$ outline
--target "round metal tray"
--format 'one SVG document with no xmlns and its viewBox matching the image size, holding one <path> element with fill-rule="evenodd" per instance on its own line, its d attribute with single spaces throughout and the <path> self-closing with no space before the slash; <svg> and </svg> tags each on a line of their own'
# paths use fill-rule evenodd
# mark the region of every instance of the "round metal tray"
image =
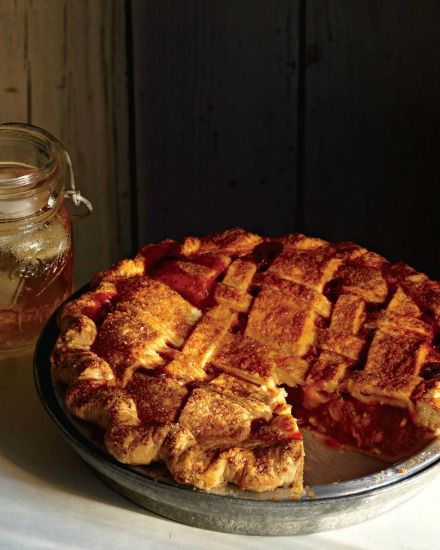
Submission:
<svg viewBox="0 0 440 550">
<path fill-rule="evenodd" d="M 229 486 L 220 490 L 207 492 L 177 485 L 160 466 L 134 468 L 119 463 L 86 435 L 87 428 L 69 415 L 63 404 L 58 386 L 52 379 L 49 358 L 58 334 L 54 313 L 38 341 L 34 358 L 34 375 L 37 391 L 46 410 L 66 440 L 81 457 L 96 470 L 97 474 L 112 488 L 145 508 L 164 516 L 189 525 L 226 532 L 256 535 L 286 535 L 311 533 L 349 525 L 368 519 L 386 511 L 408 499 L 438 474 L 440 461 L 440 439 L 434 440 L 420 452 L 397 464 L 389 465 L 354 452 L 342 452 L 329 449 L 310 437 L 305 437 L 306 458 L 305 481 L 309 484 L 303 497 L 295 500 L 288 489 L 280 489 L 267 493 L 254 493 L 240 490 Z"/>
</svg>

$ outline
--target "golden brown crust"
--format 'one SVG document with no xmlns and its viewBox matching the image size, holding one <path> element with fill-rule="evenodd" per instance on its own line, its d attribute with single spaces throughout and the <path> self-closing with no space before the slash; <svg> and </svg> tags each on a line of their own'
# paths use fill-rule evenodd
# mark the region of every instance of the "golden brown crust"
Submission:
<svg viewBox="0 0 440 550">
<path fill-rule="evenodd" d="M 342 259 L 336 256 L 333 247 L 326 244 L 312 248 L 303 248 L 306 244 L 307 239 L 301 239 L 296 244 L 284 248 L 283 252 L 276 259 L 268 270 L 281 278 L 294 282 L 322 293 L 325 284 L 330 280 L 342 261 Z"/>
<path fill-rule="evenodd" d="M 316 339 L 315 322 L 318 315 L 315 304 L 304 298 L 301 294 L 310 294 L 307 288 L 304 293 L 297 292 L 295 283 L 285 281 L 281 283 L 263 285 L 251 308 L 245 333 L 246 336 L 274 348 L 281 353 L 301 357 L 305 355 Z M 285 292 L 289 285 L 291 292 Z"/>
<path fill-rule="evenodd" d="M 440 432 L 440 354 L 435 347 L 440 329 L 440 285 L 404 264 L 393 264 L 353 243 L 336 244 L 298 234 L 270 239 L 237 228 L 204 238 L 188 237 L 181 242 L 170 240 L 143 247 L 135 258 L 118 262 L 114 267 L 95 276 L 88 291 L 66 305 L 58 316 L 60 334 L 51 357 L 54 378 L 67 385 L 66 404 L 73 415 L 104 428 L 106 448 L 116 459 L 129 464 L 147 464 L 158 459 L 164 462 L 176 481 L 206 489 L 232 482 L 243 489 L 262 491 L 290 485 L 299 494 L 302 488 L 303 449 L 301 437 L 282 384 L 289 386 L 289 398 L 301 419 L 325 437 L 341 438 L 342 443 L 384 456 L 398 456 Z"/>
<path fill-rule="evenodd" d="M 206 371 L 206 367 L 225 336 L 236 317 L 235 313 L 219 304 L 213 308 L 197 325 L 174 360 L 169 363 L 164 369 L 165 373 L 186 383 L 196 381 L 205 380 L 208 376 Z"/>
<path fill-rule="evenodd" d="M 166 335 L 171 343 L 176 346 L 182 345 L 192 326 L 201 317 L 201 312 L 185 300 L 176 292 L 163 283 L 145 276 L 132 277 L 122 285 L 119 294 L 118 309 L 142 317 L 147 321 L 158 331 Z"/>
<path fill-rule="evenodd" d="M 433 430 L 440 431 L 440 379 L 437 379 L 422 381 L 416 388 L 413 395 L 413 399 L 415 403 L 415 414 L 419 424 Z"/>
<path fill-rule="evenodd" d="M 243 256 L 251 252 L 257 245 L 263 241 L 262 237 L 239 228 L 235 228 L 223 232 L 200 239 L 200 246 L 196 253 L 203 254 L 223 254 L 233 256 Z"/>
</svg>

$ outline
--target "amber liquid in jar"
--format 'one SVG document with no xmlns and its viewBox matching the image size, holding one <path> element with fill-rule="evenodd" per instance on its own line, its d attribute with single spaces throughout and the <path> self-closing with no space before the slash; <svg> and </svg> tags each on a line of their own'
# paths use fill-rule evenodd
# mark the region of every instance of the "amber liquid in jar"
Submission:
<svg viewBox="0 0 440 550">
<path fill-rule="evenodd" d="M 7 207 L 12 211 L 17 203 L 17 208 L 27 208 L 26 201 L 31 212 L 36 200 L 43 205 L 38 211 L 38 218 L 4 220 L 0 227 L 0 356 L 19 353 L 31 349 L 50 315 L 72 292 L 73 267 L 72 258 L 71 219 L 61 199 L 53 199 L 49 191 L 41 199 L 30 195 Z M 0 167 L 0 182 L 27 174 L 32 167 L 7 166 L 4 162 Z"/>
<path fill-rule="evenodd" d="M 5 351 L 25 347 L 32 344 L 38 336 L 45 322 L 56 307 L 70 295 L 72 290 L 72 255 L 70 239 L 63 229 L 65 225 L 63 218 L 64 212 L 61 211 L 46 225 L 36 230 L 9 238 L 7 246 L 0 246 L 0 350 Z M 5 237 L 0 236 L 0 244 Z"/>
</svg>

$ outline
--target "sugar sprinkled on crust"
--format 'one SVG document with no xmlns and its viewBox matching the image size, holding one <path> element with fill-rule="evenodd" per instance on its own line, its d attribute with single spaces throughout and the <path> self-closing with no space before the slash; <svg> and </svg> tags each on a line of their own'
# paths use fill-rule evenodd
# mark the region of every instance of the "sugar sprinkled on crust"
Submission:
<svg viewBox="0 0 440 550">
<path fill-rule="evenodd" d="M 64 307 L 59 316 L 60 334 L 51 358 L 55 378 L 67 385 L 66 402 L 73 415 L 103 427 L 108 451 L 120 461 L 130 464 L 144 464 L 161 459 L 177 481 L 207 490 L 229 482 L 256 492 L 289 485 L 294 495 L 301 496 L 304 453 L 301 436 L 291 410 L 323 436 L 380 456 L 395 459 L 436 435 L 440 429 L 440 358 L 433 343 L 440 326 L 440 284 L 402 264 L 391 264 L 382 257 L 352 243 L 336 244 L 298 234 L 268 239 L 238 228 L 204 238 L 188 237 L 181 242 L 169 240 L 142 248 L 135 258 L 122 261 L 94 277 L 90 290 Z"/>
</svg>

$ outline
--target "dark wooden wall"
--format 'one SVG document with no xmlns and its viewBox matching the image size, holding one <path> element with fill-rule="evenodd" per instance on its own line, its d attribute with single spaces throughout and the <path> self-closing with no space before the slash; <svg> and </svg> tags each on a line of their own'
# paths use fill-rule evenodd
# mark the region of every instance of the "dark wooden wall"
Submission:
<svg viewBox="0 0 440 550">
<path fill-rule="evenodd" d="M 440 247 L 437 243 L 440 227 L 439 159 L 440 155 L 440 2 L 434 0 L 412 1 L 391 0 L 361 1 L 350 0 L 331 2 L 313 0 L 307 3 L 306 38 L 308 56 L 306 78 L 305 181 L 304 230 L 338 240 L 348 238 L 362 242 L 395 260 L 403 259 L 440 278 Z"/>
<path fill-rule="evenodd" d="M 139 200 L 139 233 L 141 239 L 215 231 L 229 226 L 242 225 L 263 232 L 285 232 L 293 229 L 295 209 L 297 158 L 298 2 L 280 0 L 190 1 L 167 1 L 163 2 L 133 2 L 133 30 L 136 64 L 135 73 Z"/>
<path fill-rule="evenodd" d="M 46 127 L 64 140 L 71 151 L 80 186 L 96 203 L 95 217 L 77 226 L 78 282 L 84 282 L 91 273 L 135 249 L 138 244 L 191 233 L 200 234 L 236 225 L 271 234 L 297 230 L 331 239 L 358 241 L 396 260 L 404 260 L 440 279 L 438 156 L 440 143 L 440 1 L 431 0 L 40 0 L 2 0 L 0 8 L 0 119 L 28 120 Z"/>
</svg>

